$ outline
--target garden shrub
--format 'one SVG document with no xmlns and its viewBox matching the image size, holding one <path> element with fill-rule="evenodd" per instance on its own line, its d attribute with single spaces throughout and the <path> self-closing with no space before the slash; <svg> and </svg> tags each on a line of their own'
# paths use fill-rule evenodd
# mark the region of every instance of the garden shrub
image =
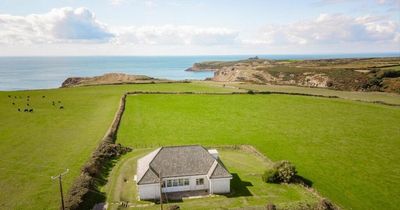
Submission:
<svg viewBox="0 0 400 210">
<path fill-rule="evenodd" d="M 171 205 L 173 206 L 169 206 L 168 210 L 178 210 L 181 208 L 177 205 Z"/>
<path fill-rule="evenodd" d="M 284 160 L 274 163 L 273 169 L 269 169 L 265 171 L 262 177 L 263 181 L 270 183 L 289 183 L 293 181 L 297 173 L 295 166 L 287 160 Z"/>
<path fill-rule="evenodd" d="M 266 205 L 266 209 L 269 210 L 276 210 L 277 209 L 275 205 L 271 203 L 270 203 Z"/>
<path fill-rule="evenodd" d="M 316 209 L 319 210 L 335 210 L 339 208 L 336 208 L 334 204 L 329 201 L 328 199 L 324 198 L 320 200 L 318 204 Z"/>
<path fill-rule="evenodd" d="M 266 170 L 262 176 L 262 180 L 265 182 L 270 183 L 274 183 L 278 182 L 277 171 L 278 170 L 273 169 L 269 169 L 267 170 Z"/>
</svg>

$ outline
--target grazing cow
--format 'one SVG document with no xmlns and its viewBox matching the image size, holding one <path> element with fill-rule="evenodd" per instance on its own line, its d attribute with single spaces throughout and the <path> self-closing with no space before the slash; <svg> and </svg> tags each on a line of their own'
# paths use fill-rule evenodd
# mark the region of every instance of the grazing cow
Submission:
<svg viewBox="0 0 400 210">
<path fill-rule="evenodd" d="M 15 105 L 14 101 L 12 104 L 13 105 Z"/>
<path fill-rule="evenodd" d="M 55 104 L 54 100 L 52 103 L 53 107 Z"/>
<path fill-rule="evenodd" d="M 24 112 L 28 112 L 28 109 L 24 109 Z"/>
<path fill-rule="evenodd" d="M 29 101 L 29 98 L 27 98 L 27 101 Z"/>
<path fill-rule="evenodd" d="M 42 96 L 42 98 L 45 98 L 45 96 Z"/>
<path fill-rule="evenodd" d="M 13 97 L 16 99 L 17 97 L 18 96 Z"/>
<path fill-rule="evenodd" d="M 58 103 L 61 103 L 61 101 L 58 101 Z"/>
<path fill-rule="evenodd" d="M 22 109 L 18 108 L 18 112 L 22 111 L 20 110 Z"/>
<path fill-rule="evenodd" d="M 9 98 L 11 98 L 11 95 L 8 95 Z"/>
<path fill-rule="evenodd" d="M 64 109 L 64 107 L 62 106 L 58 107 L 61 109 Z"/>
<path fill-rule="evenodd" d="M 33 109 L 29 109 L 29 112 L 33 112 Z"/>
<path fill-rule="evenodd" d="M 27 102 L 27 106 L 30 106 L 29 102 L 28 104 Z"/>
<path fill-rule="evenodd" d="M 27 96 L 27 98 L 30 98 L 30 96 Z"/>
</svg>

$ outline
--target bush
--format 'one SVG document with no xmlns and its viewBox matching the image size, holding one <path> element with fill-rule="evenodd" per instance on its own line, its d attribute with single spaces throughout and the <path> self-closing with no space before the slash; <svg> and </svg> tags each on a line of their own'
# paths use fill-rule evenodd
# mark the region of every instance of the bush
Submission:
<svg viewBox="0 0 400 210">
<path fill-rule="evenodd" d="M 266 170 L 262 176 L 262 180 L 265 182 L 270 183 L 274 183 L 278 182 L 277 170 L 273 169 L 270 169 Z"/>
<path fill-rule="evenodd" d="M 269 169 L 265 171 L 262 177 L 262 178 L 264 182 L 273 183 L 280 183 L 284 182 L 285 183 L 289 183 L 293 181 L 297 173 L 295 166 L 293 164 L 286 160 L 281 160 L 283 161 L 276 162 L 273 167 L 272 169 Z"/>
<path fill-rule="evenodd" d="M 392 78 L 400 77 L 400 71 L 393 70 L 391 71 L 386 71 L 383 73 L 383 77 Z"/>
<path fill-rule="evenodd" d="M 172 205 L 171 207 L 170 205 L 168 209 L 171 210 L 178 210 L 181 208 L 177 205 Z"/>
<path fill-rule="evenodd" d="M 109 139 L 105 139 L 94 152 L 91 158 L 83 167 L 81 171 L 81 175 L 77 178 L 70 189 L 68 194 L 66 198 L 66 209 L 71 210 L 87 209 L 91 209 L 95 204 L 101 202 L 106 198 L 99 192 L 97 192 L 97 185 L 95 180 L 102 180 L 101 174 L 106 169 L 106 165 L 112 160 L 132 150 L 131 148 L 125 147 L 119 144 L 115 144 L 111 143 Z"/>
<path fill-rule="evenodd" d="M 269 203 L 268 205 L 267 203 L 266 209 L 269 210 L 276 210 L 277 209 L 275 205 L 271 203 Z"/>
<path fill-rule="evenodd" d="M 316 209 L 319 210 L 334 210 L 338 209 L 334 206 L 335 205 L 328 200 L 329 199 L 324 198 L 320 200 L 318 204 Z"/>
</svg>

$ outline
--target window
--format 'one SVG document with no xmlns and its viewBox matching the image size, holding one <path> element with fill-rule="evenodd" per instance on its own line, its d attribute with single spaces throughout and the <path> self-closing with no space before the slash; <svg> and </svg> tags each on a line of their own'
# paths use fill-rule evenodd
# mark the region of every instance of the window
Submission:
<svg viewBox="0 0 400 210">
<path fill-rule="evenodd" d="M 172 187 L 185 186 L 189 186 L 189 179 L 170 179 L 172 180 L 167 180 L 163 182 L 165 183 L 163 187 Z"/>
<path fill-rule="evenodd" d="M 200 179 L 196 179 L 196 185 L 204 185 L 204 178 L 198 178 Z"/>
<path fill-rule="evenodd" d="M 189 179 L 184 179 L 184 185 L 187 186 L 189 185 Z"/>
</svg>

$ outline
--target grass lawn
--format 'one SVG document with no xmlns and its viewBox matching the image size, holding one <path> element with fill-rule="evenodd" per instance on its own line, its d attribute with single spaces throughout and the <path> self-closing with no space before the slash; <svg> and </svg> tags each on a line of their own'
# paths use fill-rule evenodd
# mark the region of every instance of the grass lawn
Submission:
<svg viewBox="0 0 400 210">
<path fill-rule="evenodd" d="M 156 147 L 160 145 L 195 144 L 213 145 L 250 144 L 254 146 L 272 160 L 286 159 L 294 162 L 302 176 L 313 181 L 313 187 L 325 196 L 346 209 L 397 209 L 400 204 L 400 170 L 400 109 L 395 107 L 336 99 L 282 95 L 231 95 L 227 96 L 215 95 L 136 95 L 128 97 L 126 110 L 118 135 L 118 142 L 136 148 Z"/>
<path fill-rule="evenodd" d="M 59 205 L 59 198 L 58 183 L 51 180 L 50 176 L 55 175 L 69 168 L 71 172 L 64 177 L 64 192 L 68 191 L 70 185 L 80 172 L 80 168 L 89 158 L 110 125 L 119 104 L 119 100 L 124 92 L 137 90 L 158 91 L 232 91 L 203 84 L 181 84 L 156 84 L 134 85 L 100 86 L 30 91 L 14 91 L 0 92 L 0 152 L 1 156 L 0 163 L 0 209 L 56 209 Z M 29 105 L 34 109 L 33 113 L 17 112 L 18 108 L 24 109 L 27 105 L 27 96 L 30 96 Z M 63 110 L 58 109 L 60 105 L 64 106 Z M 51 104 L 55 101 L 55 107 Z"/>
<path fill-rule="evenodd" d="M 179 205 L 183 209 L 217 209 L 236 208 L 253 206 L 256 207 L 263 207 L 268 203 L 273 203 L 282 208 L 288 208 L 299 205 L 300 202 L 303 206 L 306 204 L 314 205 L 318 202 L 318 198 L 304 188 L 298 185 L 287 185 L 269 184 L 265 183 L 261 180 L 261 176 L 264 170 L 271 167 L 272 163 L 268 159 L 259 157 L 252 153 L 237 149 L 238 150 L 223 148 L 225 149 L 218 149 L 221 159 L 230 172 L 234 177 L 231 183 L 232 194 L 225 196 L 218 196 L 196 199 L 186 199 L 182 202 L 170 203 Z M 108 197 L 109 209 L 117 209 L 121 201 L 128 202 L 132 209 L 158 209 L 161 207 L 152 202 L 140 201 L 137 200 L 137 192 L 136 183 L 132 180 L 136 172 L 136 160 L 151 151 L 151 149 L 137 149 L 132 152 L 124 156 L 117 164 L 111 173 L 108 184 L 104 189 Z"/>
</svg>

